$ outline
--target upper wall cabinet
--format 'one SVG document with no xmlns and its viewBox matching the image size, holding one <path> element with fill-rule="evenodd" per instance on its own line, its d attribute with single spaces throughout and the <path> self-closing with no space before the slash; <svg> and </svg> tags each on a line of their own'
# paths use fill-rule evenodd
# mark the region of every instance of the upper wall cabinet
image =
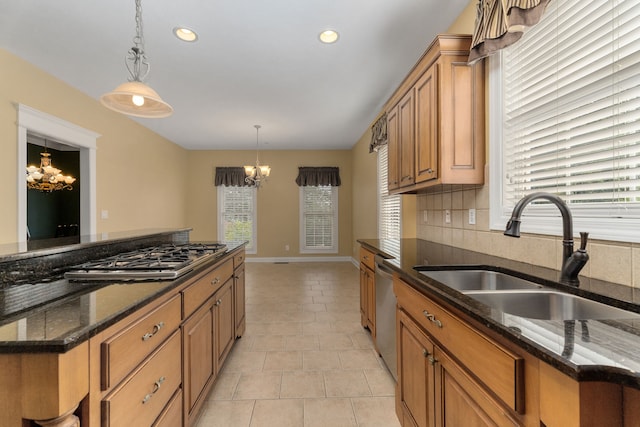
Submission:
<svg viewBox="0 0 640 427">
<path fill-rule="evenodd" d="M 438 35 L 428 49 L 386 104 L 389 152 L 388 159 L 389 191 L 393 193 L 410 193 L 433 186 L 445 184 L 482 184 L 484 179 L 485 148 L 484 85 L 484 65 L 481 60 L 473 65 L 467 64 L 471 35 Z"/>
</svg>

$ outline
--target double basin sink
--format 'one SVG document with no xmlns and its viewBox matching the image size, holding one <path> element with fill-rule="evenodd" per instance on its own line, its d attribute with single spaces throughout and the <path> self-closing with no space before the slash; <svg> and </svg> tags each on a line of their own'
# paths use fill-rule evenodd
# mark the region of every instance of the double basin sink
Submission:
<svg viewBox="0 0 640 427">
<path fill-rule="evenodd" d="M 526 318 L 548 320 L 573 320 L 640 319 L 640 314 L 615 307 L 548 287 L 504 273 L 486 270 L 436 270 L 434 271 L 419 271 L 420 274 L 437 281 L 468 296 L 485 305 L 498 311 Z"/>
</svg>

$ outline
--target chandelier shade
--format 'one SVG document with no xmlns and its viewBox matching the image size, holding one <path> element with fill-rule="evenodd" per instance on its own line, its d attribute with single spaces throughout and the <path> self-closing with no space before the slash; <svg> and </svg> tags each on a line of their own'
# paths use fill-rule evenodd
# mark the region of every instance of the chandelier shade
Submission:
<svg viewBox="0 0 640 427">
<path fill-rule="evenodd" d="M 253 185 L 259 188 L 263 182 L 265 182 L 270 175 L 271 169 L 268 165 L 260 165 L 259 158 L 259 152 L 258 148 L 259 140 L 259 130 L 261 127 L 261 125 L 253 125 L 256 129 L 256 162 L 255 166 L 251 165 L 245 165 L 244 167 L 246 176 L 245 180 L 248 184 Z"/>
<path fill-rule="evenodd" d="M 160 97 L 156 91 L 143 82 L 150 69 L 144 48 L 144 40 L 142 28 L 142 15 L 141 0 L 136 0 L 136 35 L 133 39 L 134 45 L 128 52 L 125 63 L 130 75 L 129 81 L 118 86 L 112 91 L 101 96 L 100 101 L 106 107 L 117 112 L 132 116 L 147 118 L 161 118 L 170 116 L 173 112 L 173 108 Z"/>
<path fill-rule="evenodd" d="M 160 97 L 154 89 L 139 81 L 132 81 L 121 84 L 112 91 L 103 95 L 100 100 L 104 106 L 118 112 L 133 116 L 147 118 L 161 118 L 170 116 L 174 109 L 164 101 Z"/>
</svg>

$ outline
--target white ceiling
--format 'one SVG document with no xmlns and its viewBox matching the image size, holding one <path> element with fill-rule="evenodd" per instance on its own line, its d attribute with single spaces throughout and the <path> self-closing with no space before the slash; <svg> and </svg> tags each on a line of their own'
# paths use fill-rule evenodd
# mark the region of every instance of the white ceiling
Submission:
<svg viewBox="0 0 640 427">
<path fill-rule="evenodd" d="M 436 35 L 445 31 L 468 4 L 467 0 L 142 0 L 145 46 L 151 69 L 147 82 L 175 109 L 172 117 L 161 119 L 133 119 L 187 149 L 256 149 L 255 124 L 261 124 L 259 149 L 350 149 L 361 136 L 387 100 Z M 133 0 L 0 0 L 0 46 L 96 99 L 128 79 L 124 60 L 135 33 L 135 4 Z M 175 26 L 187 26 L 197 31 L 200 40 L 190 44 L 179 40 L 171 33 Z M 337 29 L 341 37 L 335 45 L 323 45 L 318 40 L 318 33 L 327 28 Z"/>
</svg>

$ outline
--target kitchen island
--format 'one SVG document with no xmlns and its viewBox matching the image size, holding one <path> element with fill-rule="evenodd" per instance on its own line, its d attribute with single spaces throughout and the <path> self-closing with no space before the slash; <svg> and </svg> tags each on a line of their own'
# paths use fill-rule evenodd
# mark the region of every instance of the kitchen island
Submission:
<svg viewBox="0 0 640 427">
<path fill-rule="evenodd" d="M 605 418 L 608 425 L 629 426 L 636 422 L 640 401 L 640 321 L 625 319 L 605 319 L 582 321 L 549 320 L 520 317 L 491 308 L 464 294 L 422 274 L 412 267 L 420 265 L 422 270 L 450 270 L 473 269 L 497 271 L 536 281 L 544 286 L 607 303 L 632 312 L 633 317 L 640 313 L 632 288 L 581 277 L 580 288 L 567 287 L 558 283 L 558 271 L 416 239 L 404 239 L 392 242 L 371 239 L 359 241 L 364 248 L 387 257 L 385 264 L 394 270 L 394 289 L 398 298 L 398 371 L 409 368 L 401 353 L 412 349 L 408 342 L 422 343 L 416 352 L 428 354 L 424 359 L 433 361 L 434 371 L 427 369 L 423 372 L 435 385 L 423 387 L 425 391 L 435 390 L 438 403 L 427 413 L 406 415 L 411 404 L 403 400 L 402 377 L 396 395 L 399 419 L 412 418 L 403 425 L 421 424 L 418 419 L 443 420 L 447 402 L 445 390 L 450 391 L 454 388 L 447 381 L 453 379 L 468 395 L 455 397 L 470 402 L 487 401 L 474 407 L 497 424 L 520 425 L 600 425 Z M 393 252 L 384 248 L 401 248 Z M 492 351 L 496 351 L 493 357 L 487 358 Z M 470 375 L 473 380 L 465 384 Z"/>
<path fill-rule="evenodd" d="M 12 271 L 11 264 L 26 274 L 15 274 L 3 283 L 0 295 L 4 303 L 0 316 L 0 359 L 4 368 L 0 374 L 0 426 L 45 425 L 49 426 L 148 425 L 191 425 L 197 417 L 201 401 L 211 387 L 236 337 L 241 336 L 244 330 L 244 242 L 228 243 L 225 251 L 174 280 L 71 282 L 60 275 L 70 265 L 128 250 L 165 243 L 178 244 L 188 242 L 188 230 L 138 232 L 112 240 L 6 255 L 0 259 L 5 277 Z M 195 323 L 203 343 L 189 341 Z M 196 347 L 191 354 L 182 351 L 191 344 Z M 183 405 L 183 399 L 189 398 L 188 405 Z M 29 277 L 29 263 L 33 274 Z"/>
</svg>

